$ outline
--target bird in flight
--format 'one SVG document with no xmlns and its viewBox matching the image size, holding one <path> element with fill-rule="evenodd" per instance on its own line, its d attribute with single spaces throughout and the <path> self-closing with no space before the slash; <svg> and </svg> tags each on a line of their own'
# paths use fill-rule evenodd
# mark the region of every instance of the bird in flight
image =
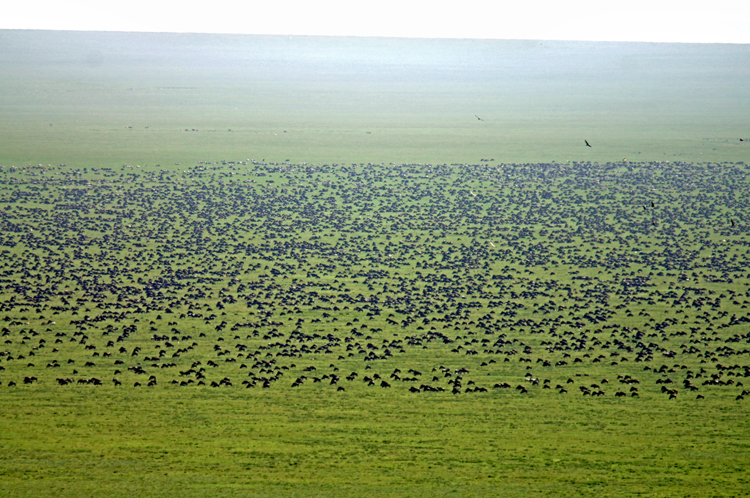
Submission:
<svg viewBox="0 0 750 498">
<path fill-rule="evenodd" d="M 734 228 L 735 224 L 735 223 L 733 219 L 730 219 L 731 223 L 731 224 Z"/>
<path fill-rule="evenodd" d="M 483 119 L 476 115 L 475 116 L 479 121 L 483 121 Z"/>
<path fill-rule="evenodd" d="M 592 147 L 586 139 L 585 141 L 585 145 L 588 147 Z"/>
<path fill-rule="evenodd" d="M 655 207 L 655 205 L 653 201 L 651 201 L 651 207 Z"/>
</svg>

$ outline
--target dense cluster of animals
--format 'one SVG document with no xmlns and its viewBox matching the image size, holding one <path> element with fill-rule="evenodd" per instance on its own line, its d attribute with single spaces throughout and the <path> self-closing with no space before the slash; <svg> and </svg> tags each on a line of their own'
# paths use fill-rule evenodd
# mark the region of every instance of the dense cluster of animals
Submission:
<svg viewBox="0 0 750 498">
<path fill-rule="evenodd" d="M 749 262 L 744 221 L 748 204 L 746 164 L 624 163 L 406 165 L 269 163 L 247 160 L 203 162 L 193 167 L 76 169 L 66 166 L 0 169 L 0 386 L 18 388 L 106 386 L 114 388 L 331 389 L 337 392 L 371 389 L 450 395 L 546 395 L 642 399 L 645 395 L 666 399 L 723 396 L 741 401 L 747 394 L 743 378 L 750 377 Z"/>
</svg>

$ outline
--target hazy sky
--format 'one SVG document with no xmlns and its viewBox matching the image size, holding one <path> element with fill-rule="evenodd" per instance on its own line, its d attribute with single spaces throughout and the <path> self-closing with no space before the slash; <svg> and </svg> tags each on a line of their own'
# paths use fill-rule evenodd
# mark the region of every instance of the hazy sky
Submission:
<svg viewBox="0 0 750 498">
<path fill-rule="evenodd" d="M 253 0 L 243 3 L 232 0 L 189 1 L 133 0 L 110 2 L 99 0 L 29 0 L 6 2 L 0 8 L 0 29 L 32 29 L 269 34 L 385 36 L 443 38 L 475 38 L 730 43 L 750 43 L 750 0 L 720 0 L 693 2 L 682 0 L 558 0 L 494 1 L 481 0 L 441 1 L 380 0 L 367 2 L 348 0 Z"/>
</svg>

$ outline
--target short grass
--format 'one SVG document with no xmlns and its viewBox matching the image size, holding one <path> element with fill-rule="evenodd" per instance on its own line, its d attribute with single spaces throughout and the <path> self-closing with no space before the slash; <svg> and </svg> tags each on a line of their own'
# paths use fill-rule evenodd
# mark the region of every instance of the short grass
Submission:
<svg viewBox="0 0 750 498">
<path fill-rule="evenodd" d="M 162 389 L 146 392 L 129 392 L 106 386 L 94 392 L 85 389 L 62 395 L 56 391 L 22 390 L 4 396 L 5 428 L 13 430 L 14 437 L 4 437 L 3 494 L 10 496 L 60 494 L 68 497 L 82 494 L 202 496 L 217 493 L 224 495 L 316 495 L 347 496 L 363 493 L 391 496 L 437 495 L 442 496 L 548 495 L 671 496 L 740 495 L 747 489 L 747 413 L 715 400 L 697 406 L 691 399 L 668 404 L 654 400 L 585 400 L 555 397 L 517 400 L 494 396 L 471 399 L 431 395 L 417 399 L 404 393 L 338 394 L 330 391 L 303 393 L 189 392 Z"/>
<path fill-rule="evenodd" d="M 718 63 L 746 58 L 743 47 L 645 47 L 555 44 L 539 53 L 527 43 L 470 46 L 401 41 L 392 48 L 372 39 L 352 49 L 305 39 L 288 51 L 275 39 L 206 38 L 80 34 L 65 35 L 1 32 L 3 74 L 0 110 L 0 494 L 7 496 L 499 496 L 740 496 L 748 493 L 748 340 L 748 173 L 742 135 L 747 100 L 736 100 L 747 65 Z M 406 60 L 414 52 L 430 55 L 422 66 Z M 646 54 L 660 63 L 642 66 Z"/>
<path fill-rule="evenodd" d="M 2 398 L 4 491 L 10 495 L 66 494 L 287 495 L 477 495 L 546 493 L 552 495 L 736 495 L 745 492 L 747 405 L 740 398 L 747 363 L 746 166 L 729 164 L 505 165 L 365 165 L 223 164 L 219 162 L 159 169 L 4 169 L 4 254 Z M 442 392 L 409 392 L 423 385 L 446 389 Z M 450 393 L 459 377 L 461 394 Z M 379 375 L 372 387 L 362 379 Z M 662 386 L 678 391 L 673 400 Z"/>
<path fill-rule="evenodd" d="M 252 37 L 1 31 L 2 62 L 5 70 L 0 77 L 0 165 L 62 164 L 92 167 L 167 164 L 221 159 L 323 163 L 464 163 L 486 158 L 508 163 L 587 161 L 747 161 L 747 145 L 738 139 L 750 137 L 750 105 L 745 97 L 750 53 L 745 45 L 644 44 L 483 41 L 396 40 Z"/>
</svg>

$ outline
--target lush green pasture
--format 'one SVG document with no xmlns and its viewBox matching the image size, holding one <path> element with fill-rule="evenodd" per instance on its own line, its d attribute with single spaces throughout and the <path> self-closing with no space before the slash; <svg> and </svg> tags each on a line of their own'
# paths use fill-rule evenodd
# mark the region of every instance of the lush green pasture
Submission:
<svg viewBox="0 0 750 498">
<path fill-rule="evenodd" d="M 4 396 L 4 429 L 13 428 L 13 438 L 3 436 L 3 495 L 12 496 L 58 494 L 64 496 L 94 495 L 199 496 L 218 493 L 224 495 L 292 496 L 373 494 L 390 496 L 419 495 L 458 496 L 598 495 L 695 496 L 743 494 L 747 487 L 747 414 L 730 403 L 652 400 L 584 400 L 553 395 L 516 400 L 496 395 L 481 395 L 473 399 L 433 394 L 416 397 L 407 393 L 260 392 L 202 390 L 183 392 L 162 388 L 143 393 L 106 387 L 86 387 L 65 392 L 22 388 Z"/>
<path fill-rule="evenodd" d="M 2 31 L 0 37 L 0 164 L 20 166 L 31 164 L 66 164 L 90 167 L 184 163 L 221 158 L 322 163 L 461 163 L 493 158 L 500 162 L 633 161 L 747 161 L 750 128 L 746 84 L 750 76 L 750 49 L 741 45 L 718 45 L 437 40 L 386 40 L 347 38 L 265 37 Z"/>
<path fill-rule="evenodd" d="M 748 142 L 748 47 L 726 46 L 236 37 L 0 31 L 0 415 L 0 494 L 4 496 L 741 496 L 749 493 L 750 272 Z"/>
<path fill-rule="evenodd" d="M 79 169 L 68 167 L 3 168 L 3 355 L 0 374 L 4 495 L 128 494 L 389 495 L 740 495 L 746 493 L 748 406 L 742 395 L 748 369 L 747 166 L 735 164 L 609 164 L 313 165 L 215 162 L 160 168 Z"/>
</svg>

